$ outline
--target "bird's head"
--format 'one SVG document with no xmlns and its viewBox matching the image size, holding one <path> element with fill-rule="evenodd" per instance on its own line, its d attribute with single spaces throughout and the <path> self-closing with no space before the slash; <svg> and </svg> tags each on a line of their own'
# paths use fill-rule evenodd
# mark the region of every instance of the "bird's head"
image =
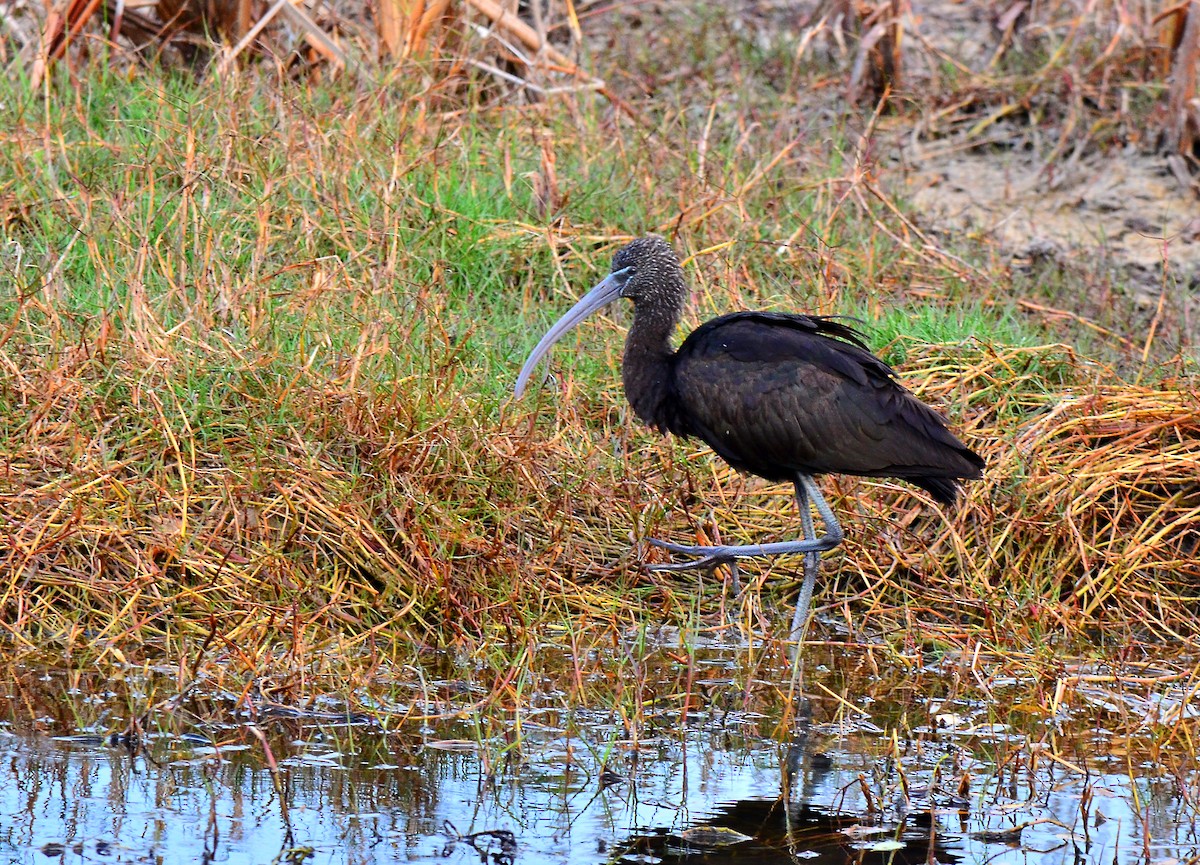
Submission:
<svg viewBox="0 0 1200 865">
<path fill-rule="evenodd" d="M 610 273 L 594 287 L 545 334 L 530 354 L 521 371 L 515 389 L 515 396 L 521 396 L 536 365 L 555 343 L 592 313 L 623 297 L 634 302 L 638 317 L 635 322 L 643 319 L 662 318 L 668 331 L 677 321 L 682 307 L 685 291 L 681 265 L 671 245 L 662 237 L 652 234 L 635 239 L 620 249 L 614 256 Z"/>
<path fill-rule="evenodd" d="M 614 256 L 609 277 L 618 288 L 618 296 L 630 299 L 637 305 L 645 303 L 674 305 L 675 295 L 682 299 L 682 274 L 678 258 L 670 244 L 661 236 L 651 234 L 636 239 L 620 249 Z"/>
</svg>

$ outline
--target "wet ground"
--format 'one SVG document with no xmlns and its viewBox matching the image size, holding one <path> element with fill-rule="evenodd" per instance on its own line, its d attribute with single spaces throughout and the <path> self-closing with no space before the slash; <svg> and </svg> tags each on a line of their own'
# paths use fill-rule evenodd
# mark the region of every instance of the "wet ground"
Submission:
<svg viewBox="0 0 1200 865">
<path fill-rule="evenodd" d="M 936 697 L 963 668 L 964 659 L 947 657 L 911 670 L 889 672 L 860 651 L 818 647 L 807 658 L 810 717 L 783 719 L 789 671 L 761 657 L 747 665 L 748 647 L 712 645 L 700 648 L 663 647 L 634 658 L 630 646 L 589 653 L 595 669 L 640 676 L 635 687 L 600 708 L 574 708 L 553 681 L 526 692 L 520 710 L 478 709 L 480 695 L 466 679 L 424 679 L 405 701 L 403 688 L 371 696 L 372 712 L 349 712 L 330 701 L 297 709 L 257 698 L 195 688 L 143 715 L 121 710 L 170 680 L 166 669 L 104 691 L 105 682 L 23 670 L 9 681 L 7 720 L 0 729 L 0 863 L 93 862 L 257 862 L 652 863 L 919 862 L 1170 863 L 1200 856 L 1200 784 L 1185 749 L 1169 740 L 1190 713 L 1191 690 L 1172 675 L 1165 691 L 1144 667 L 1121 688 L 1111 670 L 1075 676 L 1069 700 L 1061 684 L 1047 705 L 1030 705 L 1028 682 L 990 679 L 985 696 Z M 1151 702 L 1171 710 L 1158 720 L 1145 713 Z"/>
</svg>

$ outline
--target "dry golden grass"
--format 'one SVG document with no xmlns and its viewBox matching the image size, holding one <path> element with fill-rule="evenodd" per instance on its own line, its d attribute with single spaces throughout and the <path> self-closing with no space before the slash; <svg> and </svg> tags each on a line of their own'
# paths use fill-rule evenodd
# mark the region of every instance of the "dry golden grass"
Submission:
<svg viewBox="0 0 1200 865">
<path fill-rule="evenodd" d="M 271 634 L 356 635 L 352 642 L 383 631 L 423 643 L 584 617 L 627 627 L 643 616 L 687 616 L 695 575 L 643 576 L 632 531 L 686 538 L 710 527 L 702 512 L 739 540 L 795 534 L 794 505 L 780 487 L 763 496 L 741 494 L 748 484 L 696 447 L 659 443 L 621 418 L 620 395 L 611 388 L 589 406 L 581 387 L 567 386 L 557 409 L 531 404 L 450 421 L 462 398 L 451 390 L 389 394 L 302 392 L 297 399 L 314 426 L 282 428 L 268 453 L 232 423 L 218 443 L 179 439 L 190 412 L 170 398 L 171 390 L 142 359 L 105 367 L 138 380 L 125 409 L 145 431 L 113 448 L 108 424 L 81 423 L 77 413 L 95 411 L 95 358 L 114 349 L 83 346 L 50 371 L 7 355 L 10 385 L 33 416 L 26 447 L 4 454 L 0 502 L 6 520 L 0 601 L 8 638 L 27 648 L 150 647 L 172 639 L 203 639 L 215 630 L 228 645 L 255 645 Z M 859 628 L 906 616 L 946 638 L 984 631 L 1013 646 L 1053 631 L 1079 637 L 1098 625 L 1148 637 L 1193 634 L 1200 499 L 1200 408 L 1192 385 L 1165 381 L 1153 387 L 1101 384 L 1111 376 L 1054 346 L 1022 349 L 972 348 L 951 355 L 934 347 L 908 362 L 904 374 L 925 399 L 962 410 L 961 432 L 988 460 L 987 480 L 970 484 L 963 506 L 942 518 L 932 504 L 892 485 L 838 479 L 833 504 L 844 516 L 850 540 L 825 562 L 824 604 L 853 602 Z M 356 476 L 328 452 L 326 434 L 341 438 L 365 468 Z M 407 412 L 442 416 L 401 437 L 393 421 Z M 658 589 L 633 605 L 622 595 L 634 581 Z M 794 562 L 772 566 L 771 573 L 791 575 Z"/>
</svg>

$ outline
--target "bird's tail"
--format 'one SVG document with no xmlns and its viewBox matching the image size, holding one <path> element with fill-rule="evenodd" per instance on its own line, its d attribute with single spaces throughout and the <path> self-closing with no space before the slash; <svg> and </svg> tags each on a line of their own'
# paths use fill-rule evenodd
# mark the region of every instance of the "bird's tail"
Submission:
<svg viewBox="0 0 1200 865">
<path fill-rule="evenodd" d="M 926 477 L 907 478 L 911 482 L 927 491 L 940 503 L 947 506 L 953 506 L 956 501 L 961 490 L 961 485 L 955 478 L 937 477 Z"/>
</svg>

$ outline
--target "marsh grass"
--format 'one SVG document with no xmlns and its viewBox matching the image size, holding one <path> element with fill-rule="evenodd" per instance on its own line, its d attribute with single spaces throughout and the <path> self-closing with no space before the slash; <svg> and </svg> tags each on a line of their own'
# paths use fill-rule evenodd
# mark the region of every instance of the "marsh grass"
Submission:
<svg viewBox="0 0 1200 865">
<path fill-rule="evenodd" d="M 729 620 L 778 635 L 798 563 L 773 562 L 755 574 L 755 590 L 733 599 L 719 578 L 644 573 L 639 565 L 657 556 L 640 538 L 771 540 L 795 535 L 799 525 L 785 491 L 731 473 L 696 443 L 659 440 L 629 417 L 616 376 L 624 309 L 585 328 L 553 353 L 551 379 L 520 403 L 509 398 L 516 370 L 538 334 L 606 270 L 611 253 L 630 235 L 656 229 L 675 238 L 695 287 L 689 326 L 721 310 L 761 306 L 855 315 L 917 393 L 943 409 L 990 466 L 956 513 L 943 513 L 902 485 L 840 478 L 826 482 L 850 537 L 826 562 L 820 609 L 860 631 L 905 632 L 941 648 L 986 642 L 1005 649 L 1051 639 L 1079 648 L 1103 626 L 1102 643 L 1193 632 L 1200 454 L 1193 373 L 1184 365 L 1117 373 L 1125 349 L 1086 358 L 1061 342 L 1063 324 L 1010 297 L 1010 282 L 980 250 L 947 250 L 927 237 L 877 185 L 861 119 L 838 113 L 807 121 L 787 96 L 754 94 L 707 113 L 664 97 L 649 132 L 587 96 L 517 107 L 404 79 L 353 87 L 271 81 L 264 72 L 201 86 L 165 71 L 118 77 L 99 68 L 75 88 L 60 78 L 46 103 L 9 80 L 0 96 L 13 118 L 0 163 L 0 514 L 0 619 L 14 655 L 59 655 L 101 665 L 164 662 L 178 669 L 178 687 L 221 664 L 244 692 L 266 676 L 289 694 L 354 687 L 437 646 L 476 652 L 492 689 L 511 694 L 512 647 L 557 627 L 584 643 L 656 620 L 704 628 Z M 735 94 L 744 60 L 711 79 Z"/>
</svg>

